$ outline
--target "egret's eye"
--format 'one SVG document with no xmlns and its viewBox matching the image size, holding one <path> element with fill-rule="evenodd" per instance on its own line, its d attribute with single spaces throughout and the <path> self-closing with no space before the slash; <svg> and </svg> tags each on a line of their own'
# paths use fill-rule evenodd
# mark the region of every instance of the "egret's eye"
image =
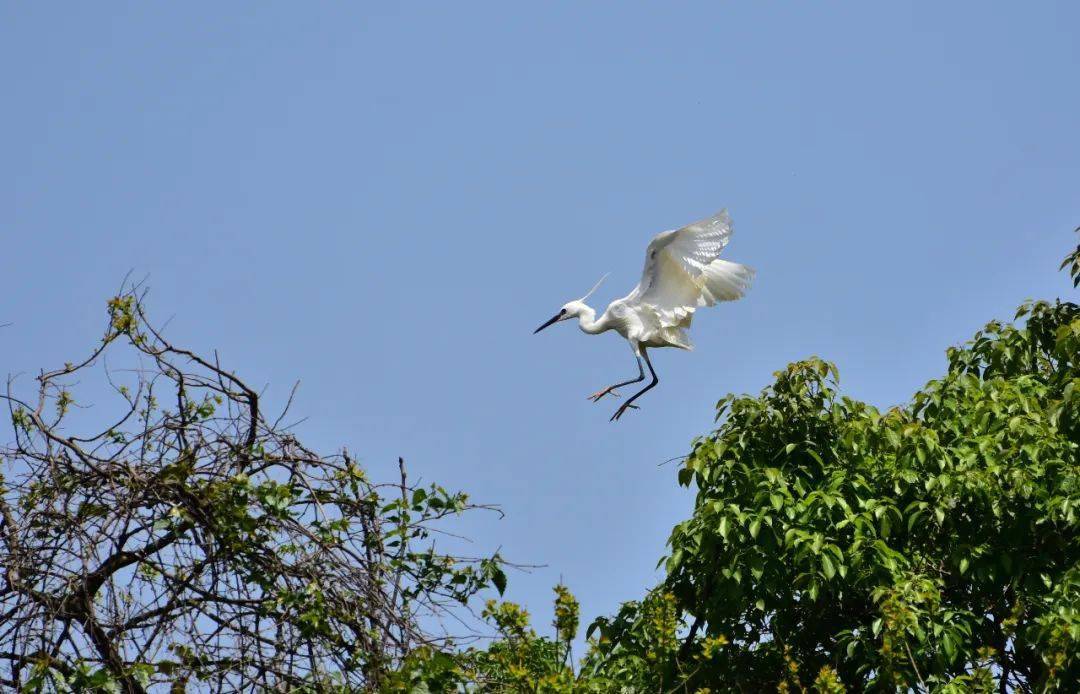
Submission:
<svg viewBox="0 0 1080 694">
<path fill-rule="evenodd" d="M 560 315 L 564 315 L 566 313 L 566 309 L 564 308 L 560 310 Z"/>
</svg>

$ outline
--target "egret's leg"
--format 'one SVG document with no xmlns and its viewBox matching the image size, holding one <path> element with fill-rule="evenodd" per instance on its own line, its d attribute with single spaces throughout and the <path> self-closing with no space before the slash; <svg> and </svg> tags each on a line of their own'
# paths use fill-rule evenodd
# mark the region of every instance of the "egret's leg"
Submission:
<svg viewBox="0 0 1080 694">
<path fill-rule="evenodd" d="M 614 392 L 617 388 L 634 383 L 643 381 L 645 377 L 641 359 L 636 356 L 636 360 L 639 370 L 639 376 L 635 379 L 611 385 L 587 397 L 594 402 L 598 401 L 608 393 L 618 397 L 618 393 Z"/>
<path fill-rule="evenodd" d="M 621 405 L 612 417 L 610 421 L 616 421 L 623 415 L 628 408 L 635 407 L 631 404 L 646 392 L 656 386 L 659 381 L 658 377 L 649 358 L 646 348 L 642 347 L 641 352 L 652 376 L 652 381 L 646 386 L 627 400 L 626 402 Z"/>
</svg>

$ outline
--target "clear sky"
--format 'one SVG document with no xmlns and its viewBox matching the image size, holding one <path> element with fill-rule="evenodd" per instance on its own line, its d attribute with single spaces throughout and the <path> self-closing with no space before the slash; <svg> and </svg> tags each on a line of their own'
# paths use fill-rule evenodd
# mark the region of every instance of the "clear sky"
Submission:
<svg viewBox="0 0 1080 694">
<path fill-rule="evenodd" d="M 899 403 L 944 368 L 944 352 L 993 317 L 1009 318 L 1022 299 L 1076 295 L 1056 268 L 1080 220 L 1080 6 L 1075 2 L 673 3 L 0 3 L 0 253 L 6 290 L 0 311 L 0 368 L 29 373 L 74 359 L 101 337 L 105 302 L 129 270 L 149 276 L 151 308 L 176 342 L 219 355 L 279 404 L 299 378 L 300 437 L 328 453 L 347 445 L 378 475 L 390 475 L 400 454 L 415 473 L 503 506 L 507 517 L 478 516 L 463 524 L 479 554 L 501 547 L 508 558 L 547 567 L 511 578 L 509 597 L 527 604 L 542 627 L 550 620 L 550 586 L 561 578 L 581 597 L 586 621 L 653 585 L 668 530 L 689 513 L 692 497 L 675 485 L 675 465 L 659 466 L 712 427 L 714 402 L 726 392 L 759 392 L 788 361 L 815 354 L 838 362 L 845 392 L 884 407 Z M 533 337 L 534 327 L 611 270 L 595 300 L 602 306 L 635 286 L 651 235 L 710 214 L 728 207 L 737 230 L 725 256 L 757 267 L 758 281 L 746 300 L 701 312 L 694 325 L 695 352 L 656 351 L 661 384 L 617 425 L 607 421 L 618 401 L 587 402 L 587 393 L 636 373 L 631 353 L 617 335 L 588 336 L 565 324 Z"/>
</svg>

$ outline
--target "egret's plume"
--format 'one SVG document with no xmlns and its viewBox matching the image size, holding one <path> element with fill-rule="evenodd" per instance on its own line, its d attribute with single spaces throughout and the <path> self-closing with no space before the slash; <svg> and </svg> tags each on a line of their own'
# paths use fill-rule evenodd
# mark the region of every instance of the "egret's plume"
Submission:
<svg viewBox="0 0 1080 694">
<path fill-rule="evenodd" d="M 607 273 L 601 277 L 599 281 L 582 297 L 581 297 L 580 301 L 584 301 L 596 291 L 602 283 L 609 275 L 611 273 Z"/>
</svg>

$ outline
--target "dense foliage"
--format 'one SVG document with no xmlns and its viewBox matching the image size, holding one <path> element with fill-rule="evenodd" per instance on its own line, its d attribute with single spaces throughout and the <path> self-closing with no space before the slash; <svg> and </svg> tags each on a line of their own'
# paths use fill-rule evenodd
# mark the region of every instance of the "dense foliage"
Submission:
<svg viewBox="0 0 1080 694">
<path fill-rule="evenodd" d="M 87 359 L 40 375 L 30 398 L 7 392 L 14 439 L 0 454 L 0 689 L 34 691 L 351 691 L 377 688 L 416 645 L 439 645 L 439 635 L 422 628 L 492 583 L 501 591 L 506 581 L 499 558 L 465 559 L 437 552 L 430 535 L 442 519 L 474 507 L 463 494 L 409 484 L 401 460 L 394 484 L 376 484 L 347 452 L 322 457 L 303 445 L 277 417 L 266 416 L 258 393 L 216 362 L 170 344 L 147 322 L 138 296 L 131 291 L 111 301 L 105 338 Z M 77 386 L 94 378 L 95 369 L 114 390 L 116 408 L 85 410 Z"/>
<path fill-rule="evenodd" d="M 729 413 L 717 433 L 696 443 L 680 478 L 698 489 L 694 516 L 673 530 L 666 588 L 702 633 L 725 635 L 732 643 L 696 680 L 704 682 L 737 682 L 752 689 L 773 688 L 789 675 L 788 658 L 813 673 L 828 665 L 847 686 L 927 689 L 982 680 L 1043 688 L 1080 679 L 1080 368 L 1080 313 L 1075 305 L 1035 303 L 1021 308 L 1028 320 L 1023 327 L 990 323 L 966 348 L 950 350 L 948 375 L 927 385 L 908 406 L 884 412 L 837 394 L 835 367 L 817 359 L 791 365 L 760 398 L 725 398 L 719 409 Z"/>
</svg>

